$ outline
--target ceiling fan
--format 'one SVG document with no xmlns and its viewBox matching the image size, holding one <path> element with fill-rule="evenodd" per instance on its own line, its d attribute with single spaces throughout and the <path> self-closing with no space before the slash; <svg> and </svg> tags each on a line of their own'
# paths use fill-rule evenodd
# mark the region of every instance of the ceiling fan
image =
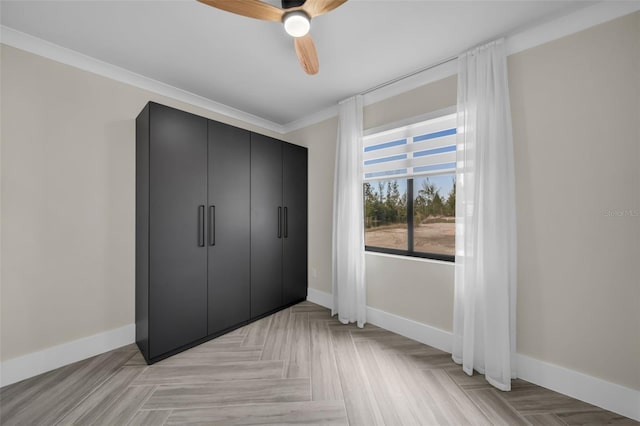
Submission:
<svg viewBox="0 0 640 426">
<path fill-rule="evenodd" d="M 308 74 L 312 75 L 318 73 L 319 65 L 315 45 L 309 33 L 311 19 L 328 12 L 343 4 L 348 0 L 282 0 L 282 9 L 259 0 L 197 0 L 200 2 L 216 8 L 244 16 L 262 20 L 282 22 L 287 33 L 293 37 L 296 53 L 303 70 Z"/>
</svg>

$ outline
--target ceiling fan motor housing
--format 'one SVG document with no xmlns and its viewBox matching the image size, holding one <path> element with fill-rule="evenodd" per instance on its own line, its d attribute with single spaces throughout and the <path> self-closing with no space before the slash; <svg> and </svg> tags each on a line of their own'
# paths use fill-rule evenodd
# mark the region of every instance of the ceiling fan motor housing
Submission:
<svg viewBox="0 0 640 426">
<path fill-rule="evenodd" d="M 282 5 L 282 9 L 286 9 L 285 10 L 290 8 L 302 6 L 305 2 L 305 0 L 283 0 L 281 1 Z"/>
</svg>

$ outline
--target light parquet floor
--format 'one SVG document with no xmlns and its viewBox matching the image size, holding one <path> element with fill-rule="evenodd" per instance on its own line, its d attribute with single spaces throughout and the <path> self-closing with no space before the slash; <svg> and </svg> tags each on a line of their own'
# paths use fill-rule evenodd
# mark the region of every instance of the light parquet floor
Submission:
<svg viewBox="0 0 640 426">
<path fill-rule="evenodd" d="M 203 424 L 221 425 L 292 424 L 409 425 L 567 425 L 590 424 L 639 424 L 627 418 L 520 380 L 514 380 L 512 392 L 499 392 L 478 375 L 468 377 L 451 360 L 448 354 L 369 324 L 363 329 L 341 324 L 324 308 L 309 302 L 303 302 L 151 366 L 146 365 L 134 344 L 64 367 L 4 388 L 0 390 L 0 424 L 53 425 L 59 424 L 106 425 L 162 425 Z"/>
</svg>

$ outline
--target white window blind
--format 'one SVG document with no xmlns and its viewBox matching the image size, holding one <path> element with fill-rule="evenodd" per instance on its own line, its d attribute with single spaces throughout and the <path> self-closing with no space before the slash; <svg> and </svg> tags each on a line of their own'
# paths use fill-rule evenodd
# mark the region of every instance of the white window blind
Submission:
<svg viewBox="0 0 640 426">
<path fill-rule="evenodd" d="M 397 128 L 365 136 L 363 140 L 364 149 L 363 166 L 364 181 L 449 173 L 454 173 L 456 168 L 456 113 Z"/>
</svg>

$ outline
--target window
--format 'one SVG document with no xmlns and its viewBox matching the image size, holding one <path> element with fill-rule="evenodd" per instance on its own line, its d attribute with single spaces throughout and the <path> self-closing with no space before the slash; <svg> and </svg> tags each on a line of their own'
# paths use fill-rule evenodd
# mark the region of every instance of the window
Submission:
<svg viewBox="0 0 640 426">
<path fill-rule="evenodd" d="M 364 206 L 365 250 L 453 261 L 455 254 L 455 178 L 456 156 L 456 113 L 451 113 L 417 123 L 369 134 L 363 138 Z"/>
</svg>

